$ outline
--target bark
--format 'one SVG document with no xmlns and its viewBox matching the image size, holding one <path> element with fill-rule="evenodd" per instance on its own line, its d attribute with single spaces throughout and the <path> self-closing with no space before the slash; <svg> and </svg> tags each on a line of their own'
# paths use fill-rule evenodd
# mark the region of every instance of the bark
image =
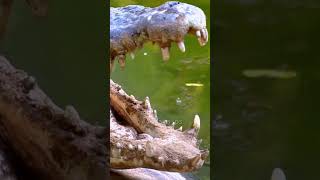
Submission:
<svg viewBox="0 0 320 180">
<path fill-rule="evenodd" d="M 66 179 L 70 180 L 105 179 L 107 162 L 107 148 L 106 146 L 107 132 L 106 128 L 91 125 L 81 119 L 76 111 L 72 106 L 68 106 L 64 110 L 55 105 L 50 99 L 39 87 L 32 76 L 30 76 L 21 70 L 16 69 L 7 61 L 5 57 L 0 56 L 0 134 L 2 142 L 6 142 L 7 147 L 11 149 L 17 159 L 31 172 L 40 179 Z M 15 171 L 10 168 L 12 163 L 1 163 L 0 173 L 2 168 L 9 167 L 10 172 Z M 0 157 L 5 150 L 1 146 Z"/>
</svg>

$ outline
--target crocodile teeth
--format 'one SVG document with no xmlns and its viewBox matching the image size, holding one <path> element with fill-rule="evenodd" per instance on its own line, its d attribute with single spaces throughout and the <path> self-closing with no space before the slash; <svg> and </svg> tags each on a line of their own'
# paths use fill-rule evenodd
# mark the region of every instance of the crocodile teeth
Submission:
<svg viewBox="0 0 320 180">
<path fill-rule="evenodd" d="M 205 35 L 204 38 L 205 36 L 205 41 L 208 42 L 208 32 L 206 28 L 204 28 Z"/>
<path fill-rule="evenodd" d="M 125 56 L 124 55 L 120 55 L 118 61 L 122 70 L 124 69 L 125 65 Z"/>
<path fill-rule="evenodd" d="M 116 142 L 116 146 L 119 150 L 121 148 L 121 144 L 118 142 L 117 144 Z"/>
<path fill-rule="evenodd" d="M 148 95 L 145 99 L 144 104 L 145 102 L 145 106 L 147 110 L 151 110 L 151 106 L 150 101 Z"/>
<path fill-rule="evenodd" d="M 163 123 L 166 125 L 168 123 L 167 119 L 166 121 L 165 119 Z"/>
<path fill-rule="evenodd" d="M 192 158 L 191 163 L 193 167 L 197 167 L 197 166 L 201 160 L 201 155 L 197 155 L 196 157 Z"/>
<path fill-rule="evenodd" d="M 202 29 L 201 30 L 201 34 L 203 39 L 203 43 L 204 41 L 206 43 L 208 40 L 208 35 L 206 29 L 206 28 Z"/>
<path fill-rule="evenodd" d="M 175 126 L 175 122 L 172 122 L 172 126 L 174 127 Z"/>
<path fill-rule="evenodd" d="M 196 32 L 196 36 L 200 45 L 200 46 L 204 46 L 207 42 L 208 40 L 208 33 L 206 28 L 202 28 L 204 29 L 198 30 Z"/>
<path fill-rule="evenodd" d="M 201 38 L 201 34 L 200 30 L 197 30 L 196 33 L 197 38 Z"/>
<path fill-rule="evenodd" d="M 170 57 L 169 48 L 167 47 L 163 47 L 165 48 L 161 48 L 163 60 L 166 61 L 168 61 Z"/>
<path fill-rule="evenodd" d="M 198 41 L 200 45 L 200 46 L 204 46 L 203 39 L 200 37 L 198 37 Z"/>
<path fill-rule="evenodd" d="M 157 111 L 155 110 L 153 111 L 154 115 L 154 116 L 158 122 L 158 120 Z"/>
<path fill-rule="evenodd" d="M 129 150 L 133 150 L 134 149 L 133 145 L 129 144 L 128 147 Z"/>
<path fill-rule="evenodd" d="M 158 156 L 158 160 L 161 164 L 163 168 L 164 166 L 164 158 L 160 156 L 159 158 Z"/>
<path fill-rule="evenodd" d="M 183 41 L 179 41 L 181 42 L 178 42 L 178 46 L 181 51 L 184 52 L 185 52 L 185 45 Z"/>
<path fill-rule="evenodd" d="M 197 130 L 201 129 L 200 128 L 200 119 L 199 115 L 195 115 L 192 127 L 196 129 Z"/>
<path fill-rule="evenodd" d="M 176 130 L 181 131 L 182 131 L 182 126 L 181 126 Z"/>
<path fill-rule="evenodd" d="M 138 151 L 142 151 L 143 149 L 142 145 L 139 144 L 137 147 Z"/>
</svg>

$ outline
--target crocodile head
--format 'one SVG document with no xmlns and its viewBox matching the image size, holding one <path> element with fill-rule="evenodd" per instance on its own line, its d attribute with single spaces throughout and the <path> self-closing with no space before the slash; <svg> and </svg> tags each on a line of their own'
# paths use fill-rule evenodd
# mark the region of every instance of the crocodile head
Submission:
<svg viewBox="0 0 320 180">
<path fill-rule="evenodd" d="M 201 141 L 196 138 L 200 128 L 200 117 L 196 114 L 191 128 L 184 131 L 183 132 L 181 127 L 176 129 L 174 124 L 168 124 L 166 120 L 162 122 L 158 120 L 155 110 L 152 109 L 149 98 L 146 98 L 145 101 L 140 101 L 131 96 L 127 95 L 123 89 L 111 80 L 110 81 L 110 103 L 118 117 L 117 119 L 113 116 L 113 112 L 110 112 L 111 152 L 111 167 L 121 169 L 143 167 L 166 171 L 185 172 L 193 171 L 199 169 L 203 164 L 208 155 L 208 150 L 200 150 L 199 147 Z M 118 123 L 119 118 L 123 120 L 127 123 L 126 125 Z"/>
<path fill-rule="evenodd" d="M 194 119 L 193 127 L 183 132 L 181 128 L 175 129 L 173 124 L 168 126 L 166 121 L 160 122 L 155 112 L 152 108 L 148 97 L 143 101 L 138 101 L 133 95 L 128 96 L 122 88 L 110 79 L 110 104 L 118 118 L 115 118 L 110 111 L 110 128 L 111 156 L 110 160 L 112 168 L 121 169 L 143 167 L 166 171 L 187 172 L 199 169 L 203 164 L 208 155 L 208 150 L 199 150 L 200 141 L 197 140 L 197 134 L 200 128 L 200 119 L 197 114 Z M 181 51 L 185 52 L 186 48 L 184 42 L 184 38 L 188 33 L 196 36 L 201 46 L 205 45 L 208 40 L 208 33 L 206 27 L 206 16 L 200 8 L 185 3 L 175 2 L 168 2 L 160 6 L 153 8 L 136 5 L 132 5 L 118 8 L 110 8 L 110 69 L 112 69 L 115 59 L 117 59 L 122 69 L 125 67 L 125 60 L 128 53 L 132 55 L 136 49 L 141 48 L 145 42 L 152 42 L 160 47 L 162 54 L 163 60 L 167 61 L 170 56 L 169 50 L 172 43 L 176 43 Z M 125 125 L 118 122 L 120 118 L 129 124 Z"/>
<path fill-rule="evenodd" d="M 152 8 L 136 5 L 131 5 L 124 7 L 110 9 L 110 68 L 112 69 L 114 60 L 117 58 L 122 68 L 124 68 L 127 54 L 130 53 L 133 58 L 134 56 L 134 51 L 138 48 L 142 47 L 144 43 L 150 41 L 159 46 L 162 52 L 163 60 L 167 61 L 170 56 L 169 50 L 171 46 L 171 43 L 176 43 L 181 51 L 185 52 L 186 48 L 184 42 L 184 38 L 188 33 L 196 36 L 201 46 L 204 46 L 208 40 L 208 33 L 206 27 L 206 18 L 204 12 L 198 7 L 184 3 L 170 1 L 158 7 Z"/>
</svg>

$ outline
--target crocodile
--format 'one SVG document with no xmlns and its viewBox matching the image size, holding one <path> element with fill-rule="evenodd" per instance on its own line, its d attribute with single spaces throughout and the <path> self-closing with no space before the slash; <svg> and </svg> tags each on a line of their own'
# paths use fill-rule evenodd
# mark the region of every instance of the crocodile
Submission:
<svg viewBox="0 0 320 180">
<path fill-rule="evenodd" d="M 167 120 L 162 121 L 157 116 L 157 111 L 151 107 L 150 99 L 147 97 L 142 101 L 137 99 L 132 95 L 128 95 L 122 87 L 110 79 L 110 160 L 111 168 L 116 169 L 146 168 L 171 172 L 189 172 L 197 170 L 201 168 L 210 151 L 200 149 L 200 141 L 196 138 L 200 128 L 200 117 L 195 115 L 192 127 L 183 131 L 182 127 L 176 128 L 174 123 L 169 125 Z M 171 1 L 154 8 L 137 5 L 131 5 L 124 7 L 110 8 L 110 71 L 111 73 L 117 59 L 121 69 L 124 69 L 127 55 L 130 55 L 133 59 L 135 51 L 143 47 L 144 43 L 149 42 L 158 45 L 162 53 L 162 57 L 165 62 L 169 60 L 170 56 L 170 48 L 172 43 L 176 43 L 181 51 L 185 52 L 186 48 L 184 42 L 184 38 L 188 33 L 197 37 L 200 46 L 204 46 L 208 40 L 208 32 L 206 26 L 206 17 L 203 11 L 198 7 L 184 3 Z"/>
</svg>

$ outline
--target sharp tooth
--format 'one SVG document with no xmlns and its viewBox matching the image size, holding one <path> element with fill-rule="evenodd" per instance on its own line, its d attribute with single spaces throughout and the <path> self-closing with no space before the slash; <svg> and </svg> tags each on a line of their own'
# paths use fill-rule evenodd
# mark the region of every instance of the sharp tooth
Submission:
<svg viewBox="0 0 320 180">
<path fill-rule="evenodd" d="M 174 127 L 175 126 L 175 122 L 172 122 L 172 126 Z"/>
<path fill-rule="evenodd" d="M 158 120 L 157 111 L 155 110 L 153 111 L 154 115 L 154 116 L 158 122 Z"/>
<path fill-rule="evenodd" d="M 116 146 L 119 150 L 121 148 L 121 144 L 120 143 L 116 143 Z"/>
<path fill-rule="evenodd" d="M 193 128 L 195 128 L 197 130 L 201 129 L 200 128 L 200 117 L 197 115 L 195 115 L 193 123 Z"/>
<path fill-rule="evenodd" d="M 183 41 L 179 41 L 181 42 L 178 42 L 178 46 L 181 51 L 184 52 L 185 52 L 185 45 Z"/>
<path fill-rule="evenodd" d="M 196 35 L 199 39 L 201 37 L 201 33 L 200 30 L 198 30 L 196 31 Z"/>
<path fill-rule="evenodd" d="M 139 151 L 142 151 L 143 149 L 142 145 L 138 144 L 138 146 L 137 147 Z"/>
<path fill-rule="evenodd" d="M 124 55 L 120 55 L 118 61 L 122 70 L 124 69 L 125 65 L 125 56 Z"/>
<path fill-rule="evenodd" d="M 202 39 L 203 42 L 206 43 L 208 38 L 207 35 L 206 30 L 205 29 L 201 29 Z"/>
<path fill-rule="evenodd" d="M 161 164 L 163 168 L 164 166 L 164 158 L 160 156 L 159 158 L 158 156 L 158 160 Z"/>
<path fill-rule="evenodd" d="M 200 37 L 199 36 L 198 41 L 200 45 L 200 46 L 204 46 L 205 44 L 202 38 Z"/>
<path fill-rule="evenodd" d="M 151 106 L 150 101 L 148 95 L 145 99 L 145 106 L 147 110 L 151 110 Z"/>
<path fill-rule="evenodd" d="M 168 123 L 167 119 L 166 121 L 165 119 L 163 123 L 166 125 Z"/>
<path fill-rule="evenodd" d="M 182 131 L 182 126 L 181 126 L 176 130 L 181 131 Z"/>
<path fill-rule="evenodd" d="M 135 99 L 134 95 L 130 95 L 130 96 L 134 101 Z"/>
<path fill-rule="evenodd" d="M 196 167 L 200 161 L 201 159 L 201 155 L 199 155 L 195 156 L 193 159 L 192 157 L 191 164 L 195 167 Z"/>
<path fill-rule="evenodd" d="M 132 59 L 132 61 L 135 57 L 134 53 L 130 53 L 130 55 Z"/>
<path fill-rule="evenodd" d="M 133 145 L 129 144 L 128 146 L 129 150 L 133 150 L 134 149 Z"/>
<path fill-rule="evenodd" d="M 168 47 L 163 47 L 165 48 L 161 48 L 163 59 L 164 61 L 168 61 L 170 56 L 169 49 Z"/>
<path fill-rule="evenodd" d="M 206 37 L 205 35 L 206 39 L 205 39 L 207 43 L 208 41 L 208 32 L 206 28 L 204 28 L 205 32 Z"/>
</svg>

